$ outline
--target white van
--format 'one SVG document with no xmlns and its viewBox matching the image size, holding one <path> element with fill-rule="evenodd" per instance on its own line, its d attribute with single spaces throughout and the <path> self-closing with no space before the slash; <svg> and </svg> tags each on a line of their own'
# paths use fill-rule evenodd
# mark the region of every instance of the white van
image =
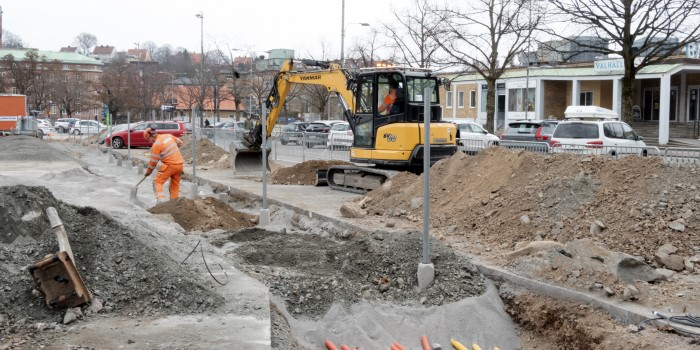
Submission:
<svg viewBox="0 0 700 350">
<path fill-rule="evenodd" d="M 550 144 L 552 152 L 559 153 L 570 153 L 590 155 L 597 155 L 606 154 L 614 156 L 625 154 L 637 154 L 646 156 L 648 152 L 642 137 L 638 135 L 629 125 L 621 121 L 617 113 L 611 110 L 595 106 L 569 106 L 565 112 L 565 119 L 556 126 Z"/>
</svg>

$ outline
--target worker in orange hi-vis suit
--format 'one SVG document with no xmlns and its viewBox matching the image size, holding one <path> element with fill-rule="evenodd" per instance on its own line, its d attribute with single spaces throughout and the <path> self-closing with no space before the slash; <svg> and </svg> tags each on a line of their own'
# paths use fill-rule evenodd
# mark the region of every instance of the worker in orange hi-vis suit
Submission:
<svg viewBox="0 0 700 350">
<path fill-rule="evenodd" d="M 156 167 L 159 161 L 163 162 L 154 179 L 154 185 L 157 202 L 160 203 L 167 200 L 163 187 L 164 183 L 169 179 L 170 183 L 169 191 L 171 200 L 178 198 L 180 184 L 184 161 L 179 149 L 183 145 L 183 141 L 172 135 L 166 134 L 158 135 L 154 126 L 149 126 L 144 131 L 144 137 L 148 142 L 153 144 L 150 150 L 150 160 L 146 172 L 146 176 L 150 175 Z"/>
</svg>

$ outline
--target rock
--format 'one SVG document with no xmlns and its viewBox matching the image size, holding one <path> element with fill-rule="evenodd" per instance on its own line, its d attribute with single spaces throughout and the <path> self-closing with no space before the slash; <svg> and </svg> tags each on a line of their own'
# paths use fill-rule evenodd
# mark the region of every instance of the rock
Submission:
<svg viewBox="0 0 700 350">
<path fill-rule="evenodd" d="M 514 259 L 523 256 L 532 254 L 536 252 L 547 251 L 552 251 L 563 250 L 564 245 L 560 243 L 552 241 L 537 241 L 528 243 L 525 247 L 519 249 L 507 255 L 507 259 Z M 520 245 L 516 245 L 516 249 Z"/>
<path fill-rule="evenodd" d="M 422 207 L 423 199 L 422 195 L 421 197 L 419 197 L 411 199 L 410 204 L 410 209 L 412 210 L 416 210 Z"/>
<path fill-rule="evenodd" d="M 656 255 L 668 255 L 675 254 L 678 250 L 679 249 L 672 244 L 668 243 L 663 245 L 657 249 Z"/>
<path fill-rule="evenodd" d="M 668 222 L 668 227 L 675 231 L 684 232 L 685 230 L 685 224 L 683 224 L 680 220 L 676 220 L 669 223 Z"/>
<path fill-rule="evenodd" d="M 664 268 L 660 268 L 655 270 L 659 277 L 656 281 L 668 281 L 672 279 L 675 274 L 675 272 Z"/>
<path fill-rule="evenodd" d="M 530 219 L 528 215 L 522 215 L 519 219 L 521 223 L 525 224 L 529 224 L 530 223 Z"/>
<path fill-rule="evenodd" d="M 608 296 L 612 296 L 616 294 L 615 293 L 611 288 L 606 286 L 606 287 L 603 288 L 606 293 Z"/>
<path fill-rule="evenodd" d="M 63 324 L 65 325 L 69 324 L 77 320 L 77 316 L 75 314 L 72 309 L 67 309 L 65 315 L 64 313 Z"/>
<path fill-rule="evenodd" d="M 390 228 L 394 228 L 396 225 L 397 224 L 393 221 L 387 221 L 385 224 L 386 227 Z"/>
<path fill-rule="evenodd" d="M 601 221 L 602 220 L 596 219 L 593 223 L 600 227 L 602 229 L 606 229 L 606 225 Z"/>
<path fill-rule="evenodd" d="M 685 268 L 684 258 L 680 256 L 676 255 L 661 255 L 657 254 L 654 258 L 656 262 L 662 266 L 667 268 L 671 270 L 679 272 L 684 270 Z"/>
<path fill-rule="evenodd" d="M 625 254 L 623 258 L 620 259 L 615 266 L 614 275 L 620 280 L 626 282 L 631 282 L 636 280 L 640 280 L 648 282 L 658 280 L 661 276 L 658 275 L 657 271 L 652 268 L 647 264 L 638 258 Z"/>
<path fill-rule="evenodd" d="M 95 313 L 98 313 L 103 310 L 103 305 L 101 300 L 97 298 L 93 298 L 91 305 L 88 307 L 88 311 Z"/>
<path fill-rule="evenodd" d="M 685 258 L 684 261 L 685 270 L 689 272 L 690 273 L 694 272 L 695 268 L 694 267 L 694 263 L 689 259 L 691 258 Z"/>
<path fill-rule="evenodd" d="M 594 235 L 598 235 L 602 234 L 602 232 L 603 228 L 595 223 L 591 223 L 590 228 L 590 233 Z"/>
<path fill-rule="evenodd" d="M 349 202 L 351 203 L 345 203 L 341 206 L 340 210 L 342 217 L 351 218 L 363 218 L 367 216 L 368 212 L 360 207 L 359 203 L 355 203 Z"/>
<path fill-rule="evenodd" d="M 638 326 L 634 325 L 629 325 L 627 328 L 628 331 L 632 333 L 636 333 L 640 331 L 639 330 Z"/>
<path fill-rule="evenodd" d="M 623 300 L 626 301 L 636 300 L 639 294 L 639 292 L 637 288 L 633 285 L 628 285 L 624 288 L 623 293 Z"/>
</svg>

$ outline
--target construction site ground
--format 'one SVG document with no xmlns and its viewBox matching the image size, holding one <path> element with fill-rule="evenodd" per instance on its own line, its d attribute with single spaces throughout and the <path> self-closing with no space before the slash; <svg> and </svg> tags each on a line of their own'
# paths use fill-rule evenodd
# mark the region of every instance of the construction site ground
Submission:
<svg viewBox="0 0 700 350">
<path fill-rule="evenodd" d="M 0 138 L 0 232 L 0 349 L 321 349 L 325 340 L 370 349 L 388 348 L 396 340 L 409 349 L 419 349 L 421 334 L 448 349 L 450 338 L 487 349 L 497 346 L 501 349 L 690 349 L 698 347 L 693 337 L 677 335 L 661 323 L 649 322 L 638 332 L 636 325 L 653 316 L 653 310 L 670 315 L 700 314 L 697 265 L 700 260 L 698 170 L 691 166 L 668 166 L 653 158 L 582 158 L 563 155 L 551 156 L 493 148 L 474 156 L 458 154 L 431 169 L 431 258 L 436 270 L 435 282 L 423 292 L 416 288 L 416 269 L 422 253 L 422 177 L 404 172 L 366 197 L 312 186 L 314 174 L 324 161 L 311 161 L 287 168 L 274 164 L 265 187 L 259 176 L 233 176 L 225 151 L 198 146 L 197 185 L 184 181 L 179 200 L 156 205 L 150 178 L 138 188 L 137 204 L 129 198 L 149 149 L 131 149 L 136 168 L 126 158 L 127 150 L 104 150 L 88 142 L 54 141 L 14 136 Z M 91 304 L 67 310 L 49 310 L 26 267 L 59 248 L 45 214 L 46 207 L 56 208 L 67 229 L 78 269 L 95 298 Z M 258 226 L 264 190 L 271 223 Z M 191 179 L 191 164 L 185 164 L 185 178 Z"/>
</svg>

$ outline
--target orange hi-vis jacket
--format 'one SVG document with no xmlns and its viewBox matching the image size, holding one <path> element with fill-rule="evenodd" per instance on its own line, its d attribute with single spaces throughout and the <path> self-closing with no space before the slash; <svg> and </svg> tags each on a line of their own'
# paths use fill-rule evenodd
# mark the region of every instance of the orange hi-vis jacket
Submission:
<svg viewBox="0 0 700 350">
<path fill-rule="evenodd" d="M 179 150 L 183 143 L 183 141 L 176 137 L 168 134 L 164 134 L 162 135 L 157 135 L 154 143 L 150 151 L 150 160 L 148 166 L 149 171 L 153 171 L 159 161 L 167 165 L 183 164 L 184 160 Z"/>
</svg>

